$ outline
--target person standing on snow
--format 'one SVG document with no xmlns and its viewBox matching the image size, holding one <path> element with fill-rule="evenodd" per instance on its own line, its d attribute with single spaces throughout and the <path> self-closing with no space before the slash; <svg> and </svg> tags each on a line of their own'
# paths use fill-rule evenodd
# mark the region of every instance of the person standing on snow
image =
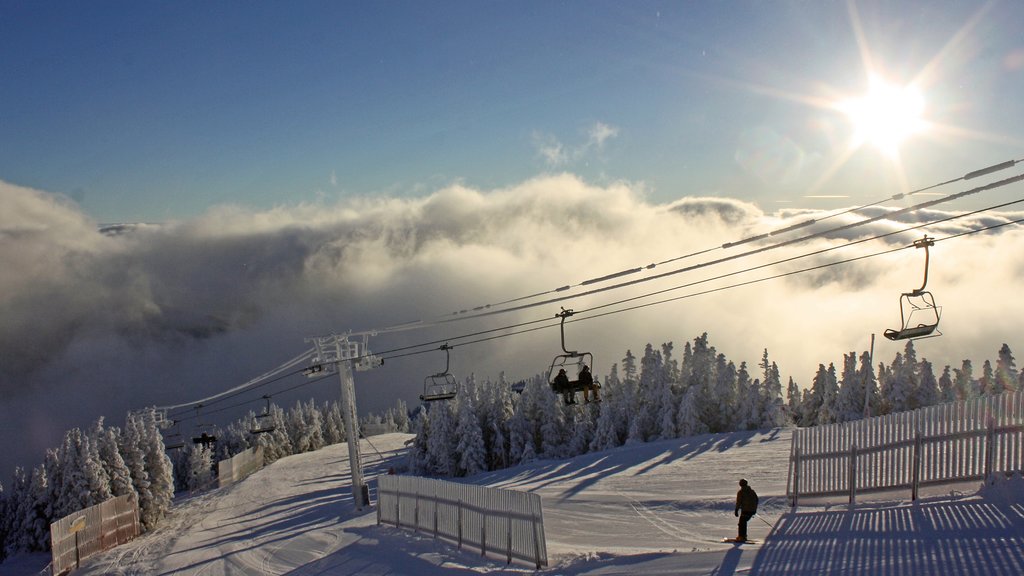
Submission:
<svg viewBox="0 0 1024 576">
<path fill-rule="evenodd" d="M 747 537 L 747 522 L 756 514 L 758 505 L 758 497 L 756 493 L 749 485 L 746 479 L 741 479 L 739 482 L 740 489 L 737 493 L 735 507 L 735 516 L 739 517 L 737 541 L 746 541 Z"/>
</svg>

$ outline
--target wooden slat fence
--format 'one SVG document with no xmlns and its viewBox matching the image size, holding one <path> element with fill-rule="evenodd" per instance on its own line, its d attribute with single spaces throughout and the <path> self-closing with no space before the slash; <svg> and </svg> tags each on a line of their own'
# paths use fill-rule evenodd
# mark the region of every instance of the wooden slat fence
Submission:
<svg viewBox="0 0 1024 576">
<path fill-rule="evenodd" d="M 793 435 L 787 484 L 787 494 L 793 507 L 801 497 L 823 497 L 847 496 L 852 504 L 857 494 L 909 488 L 913 499 L 917 499 L 919 487 L 984 479 L 996 473 L 1012 473 L 1024 469 L 1024 392 L 1020 391 L 850 422 L 795 430 Z"/>
<path fill-rule="evenodd" d="M 91 556 L 132 540 L 140 534 L 139 512 L 136 498 L 132 495 L 124 495 L 109 499 L 99 504 L 71 514 L 51 523 L 52 573 L 56 575 L 64 574 L 77 567 L 81 561 Z"/>
<path fill-rule="evenodd" d="M 455 544 L 460 548 L 464 545 L 480 550 L 482 555 L 499 554 L 509 563 L 516 560 L 533 564 L 539 569 L 548 565 L 541 500 L 536 494 L 462 484 L 412 476 L 388 475 L 378 477 L 378 524 L 382 523 L 427 533 Z"/>
<path fill-rule="evenodd" d="M 238 482 L 260 469 L 264 466 L 264 454 L 262 445 L 248 449 L 228 459 L 218 462 L 218 477 L 219 487 L 224 487 L 236 482 Z"/>
</svg>

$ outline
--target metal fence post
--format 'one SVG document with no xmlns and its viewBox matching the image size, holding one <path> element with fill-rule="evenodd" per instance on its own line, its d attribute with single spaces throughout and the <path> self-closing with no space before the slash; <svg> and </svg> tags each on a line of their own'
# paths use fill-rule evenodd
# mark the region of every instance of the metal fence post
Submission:
<svg viewBox="0 0 1024 576">
<path fill-rule="evenodd" d="M 486 525 L 487 517 L 485 512 L 481 512 L 481 555 L 486 556 L 487 549 L 486 540 Z"/>
<path fill-rule="evenodd" d="M 855 443 L 851 445 L 850 451 L 849 474 L 849 501 L 850 505 L 855 504 L 856 494 L 857 455 L 857 447 Z"/>
<path fill-rule="evenodd" d="M 791 507 L 796 508 L 798 504 L 798 500 L 800 480 L 800 464 L 801 460 L 800 455 L 800 449 L 796 448 L 794 451 L 792 464 L 793 468 L 793 488 L 791 500 Z"/>
<path fill-rule="evenodd" d="M 461 550 L 463 537 L 462 536 L 463 527 L 462 512 L 462 501 L 463 500 L 459 499 L 457 505 L 457 531 L 458 549 Z"/>
<path fill-rule="evenodd" d="M 986 422 L 986 441 L 984 459 L 985 477 L 985 481 L 988 482 L 994 473 L 994 461 L 995 435 L 995 421 L 993 417 L 989 415 Z"/>
<path fill-rule="evenodd" d="M 922 438 L 919 428 L 915 425 L 912 465 L 912 500 L 916 501 L 918 497 L 921 463 Z"/>
<path fill-rule="evenodd" d="M 511 564 L 512 560 L 512 515 L 511 511 L 506 511 L 508 515 L 507 517 L 507 564 Z"/>
</svg>

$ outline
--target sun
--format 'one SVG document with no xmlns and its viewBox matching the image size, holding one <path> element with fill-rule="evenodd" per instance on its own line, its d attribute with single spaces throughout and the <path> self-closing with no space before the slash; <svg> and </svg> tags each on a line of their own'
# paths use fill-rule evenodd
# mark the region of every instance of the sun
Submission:
<svg viewBox="0 0 1024 576">
<path fill-rule="evenodd" d="M 845 114 L 851 124 L 854 131 L 851 148 L 856 149 L 868 143 L 890 158 L 898 158 L 900 146 L 909 138 L 926 130 L 927 124 L 923 118 L 925 109 L 924 100 L 920 92 L 912 86 L 900 86 L 888 83 L 877 77 L 871 77 L 869 91 L 862 96 L 845 100 L 836 104 L 836 108 Z"/>
</svg>

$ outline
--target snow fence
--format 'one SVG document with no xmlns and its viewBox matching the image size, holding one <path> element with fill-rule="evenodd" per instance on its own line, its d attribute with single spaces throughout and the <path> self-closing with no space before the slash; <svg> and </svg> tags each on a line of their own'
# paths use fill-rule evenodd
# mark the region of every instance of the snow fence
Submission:
<svg viewBox="0 0 1024 576">
<path fill-rule="evenodd" d="M 260 469 L 264 466 L 264 454 L 262 445 L 245 450 L 229 459 L 223 460 L 218 463 L 218 475 L 219 487 L 224 487 L 236 482 L 240 481 Z"/>
<path fill-rule="evenodd" d="M 427 533 L 455 544 L 461 549 L 463 545 L 479 549 L 483 556 L 500 554 L 509 563 L 516 560 L 533 564 L 539 569 L 548 565 L 541 501 L 540 496 L 536 494 L 462 484 L 413 476 L 388 475 L 378 477 L 378 524 L 386 524 Z"/>
<path fill-rule="evenodd" d="M 132 540 L 140 533 L 139 513 L 137 501 L 133 495 L 123 495 L 68 515 L 51 524 L 52 574 L 57 575 L 64 574 L 79 566 L 80 562 L 91 556 Z"/>
<path fill-rule="evenodd" d="M 796 506 L 800 497 L 824 497 L 847 496 L 852 504 L 857 494 L 901 489 L 910 490 L 912 499 L 917 499 L 919 487 L 985 479 L 997 473 L 1008 474 L 1024 470 L 1024 392 L 1018 391 L 845 423 L 799 429 L 793 433 L 787 488 L 790 505 Z"/>
</svg>

